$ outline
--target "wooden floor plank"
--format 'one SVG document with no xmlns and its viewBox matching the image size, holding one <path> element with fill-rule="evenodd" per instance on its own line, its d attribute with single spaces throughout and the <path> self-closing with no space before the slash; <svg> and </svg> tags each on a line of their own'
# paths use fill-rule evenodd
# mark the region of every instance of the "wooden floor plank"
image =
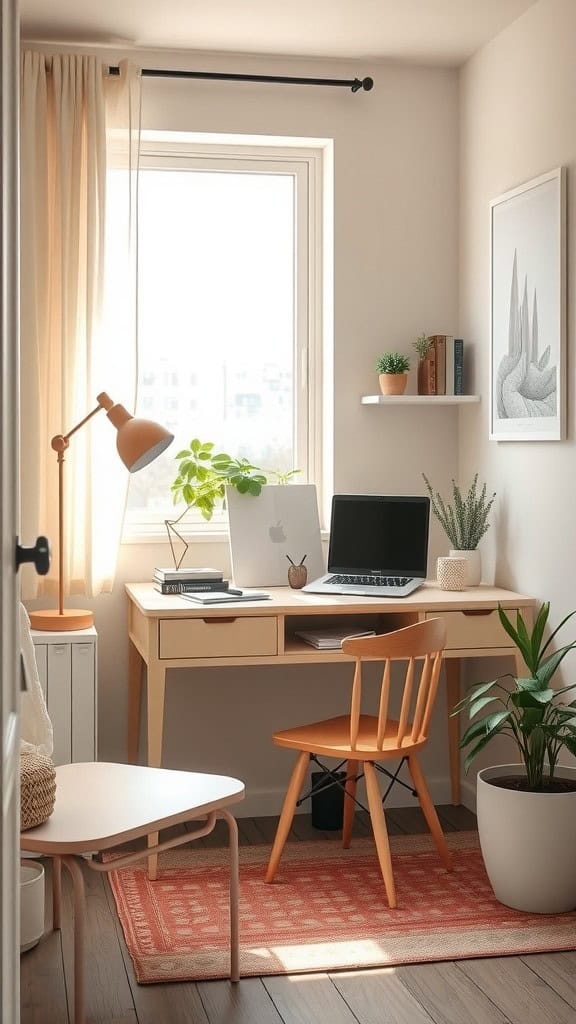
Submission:
<svg viewBox="0 0 576 1024">
<path fill-rule="evenodd" d="M 397 975 L 404 985 L 424 1008 L 436 1024 L 509 1024 L 509 1019 L 487 995 L 467 976 L 458 971 L 457 965 L 451 962 L 423 964 L 396 968 Z"/>
<path fill-rule="evenodd" d="M 404 834 L 425 834 L 430 832 L 429 828 L 420 806 L 416 804 L 413 806 L 409 806 L 401 808 L 392 808 L 386 811 L 387 818 L 394 822 Z M 447 832 L 456 830 L 448 821 L 441 821 L 443 830 Z"/>
<path fill-rule="evenodd" d="M 512 1024 L 539 1024 L 539 1022 L 549 1022 L 555 1024 L 574 1024 L 574 1009 L 553 989 L 527 966 L 520 957 L 506 957 L 483 959 L 458 962 L 455 967 L 460 973 L 473 981 L 501 1010 Z"/>
<path fill-rule="evenodd" d="M 418 1024 L 432 1024 L 433 1019 L 404 985 L 394 968 L 366 971 L 346 972 L 331 974 L 330 979 L 348 1005 L 360 1024 Z"/>
<path fill-rule="evenodd" d="M 475 814 L 463 805 L 455 806 L 451 804 L 435 805 L 442 825 L 446 831 L 451 830 L 447 827 L 451 825 L 453 830 L 461 831 L 476 830 L 477 826 L 477 819 Z"/>
<path fill-rule="evenodd" d="M 525 964 L 542 979 L 545 983 L 556 991 L 569 1005 L 576 1008 L 576 952 L 564 952 L 560 953 L 535 954 L 521 958 Z"/>
<path fill-rule="evenodd" d="M 262 979 L 264 985 L 277 1009 L 284 1024 L 304 1024 L 304 1022 L 329 1022 L 329 1024 L 357 1024 L 357 1018 L 326 974 L 267 977 Z"/>
<path fill-rule="evenodd" d="M 199 992 L 209 1024 L 261 1024 L 282 1024 L 282 1018 L 277 1011 L 260 978 L 246 978 L 236 984 L 226 981 L 203 982 L 198 984 Z"/>
</svg>

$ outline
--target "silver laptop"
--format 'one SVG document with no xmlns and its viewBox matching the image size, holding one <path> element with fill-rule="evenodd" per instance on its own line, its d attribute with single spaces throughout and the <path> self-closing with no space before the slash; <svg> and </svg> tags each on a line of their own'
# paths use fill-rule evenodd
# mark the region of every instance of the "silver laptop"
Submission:
<svg viewBox="0 0 576 1024">
<path fill-rule="evenodd" d="M 314 484 L 293 484 L 289 485 L 266 485 L 258 497 L 240 493 L 233 487 L 226 487 L 226 500 L 228 509 L 231 563 L 234 582 L 241 587 L 287 586 L 287 573 L 290 565 L 289 558 L 297 564 L 303 559 L 310 579 L 318 578 L 326 570 L 322 550 L 316 490 Z"/>
<path fill-rule="evenodd" d="M 405 597 L 419 587 L 426 579 L 427 567 L 430 501 L 428 497 L 341 494 L 333 496 L 327 573 L 302 588 L 309 593 L 342 594 L 377 597 Z"/>
</svg>

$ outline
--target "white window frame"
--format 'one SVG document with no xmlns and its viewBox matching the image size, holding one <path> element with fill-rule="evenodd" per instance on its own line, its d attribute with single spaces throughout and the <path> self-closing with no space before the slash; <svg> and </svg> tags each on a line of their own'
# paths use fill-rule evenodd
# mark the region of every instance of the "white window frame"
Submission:
<svg viewBox="0 0 576 1024">
<path fill-rule="evenodd" d="M 193 169 L 226 171 L 226 163 L 233 172 L 287 173 L 294 176 L 296 189 L 295 222 L 296 267 L 295 288 L 295 338 L 294 389 L 297 447 L 294 464 L 302 470 L 296 481 L 316 483 L 321 517 L 330 485 L 332 415 L 330 399 L 332 375 L 332 339 L 331 335 L 332 265 L 326 254 L 327 243 L 332 241 L 332 140 L 295 140 L 208 136 L 174 132 L 142 132 L 140 152 L 140 168 L 189 166 Z M 122 543 L 156 542 L 166 538 L 166 526 L 157 513 L 126 513 Z M 228 530 L 226 513 L 217 513 L 207 522 L 191 511 L 177 527 L 188 541 L 224 540 Z M 166 518 L 174 518 L 180 514 L 167 494 Z M 193 432 L 202 438 L 202 426 L 198 424 Z M 326 444 L 328 426 L 330 430 L 330 446 Z"/>
</svg>

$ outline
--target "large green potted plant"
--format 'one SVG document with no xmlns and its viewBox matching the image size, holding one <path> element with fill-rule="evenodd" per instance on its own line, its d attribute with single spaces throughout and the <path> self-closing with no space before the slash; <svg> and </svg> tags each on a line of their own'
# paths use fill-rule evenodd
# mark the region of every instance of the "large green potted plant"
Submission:
<svg viewBox="0 0 576 1024">
<path fill-rule="evenodd" d="M 469 749 L 465 762 L 466 771 L 481 751 L 498 736 L 507 736 L 515 743 L 520 763 L 494 766 L 479 771 L 477 786 L 477 814 L 481 848 L 487 872 L 496 897 L 503 903 L 516 909 L 539 913 L 558 913 L 576 909 L 576 767 L 558 765 L 561 754 L 576 755 L 576 700 L 567 704 L 565 695 L 576 688 L 576 682 L 555 690 L 551 685 L 553 676 L 565 657 L 576 645 L 574 640 L 550 654 L 550 646 L 558 631 L 575 612 L 570 613 L 544 642 L 544 634 L 549 615 L 549 603 L 543 603 L 530 631 L 518 611 L 515 627 L 500 607 L 499 620 L 520 653 L 527 669 L 526 677 L 505 676 L 474 686 L 454 708 L 452 714 L 467 713 L 472 721 L 462 736 L 460 747 Z"/>
<path fill-rule="evenodd" d="M 448 555 L 452 557 L 461 557 L 466 559 L 466 586 L 478 586 L 481 580 L 481 556 L 477 546 L 489 527 L 488 517 L 496 496 L 494 492 L 488 499 L 486 482 L 478 493 L 478 474 L 475 475 L 467 493 L 463 495 L 458 485 L 452 479 L 452 504 L 444 500 L 438 492 L 434 492 L 426 475 L 422 473 L 430 498 L 432 511 L 445 532 L 452 545 Z"/>
</svg>

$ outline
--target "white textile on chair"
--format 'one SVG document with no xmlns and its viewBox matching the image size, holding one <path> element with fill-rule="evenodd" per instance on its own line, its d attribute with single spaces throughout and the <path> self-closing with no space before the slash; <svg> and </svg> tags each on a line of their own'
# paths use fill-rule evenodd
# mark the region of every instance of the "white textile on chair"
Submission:
<svg viewBox="0 0 576 1024">
<path fill-rule="evenodd" d="M 21 751 L 51 756 L 53 751 L 53 731 L 39 677 L 28 614 L 24 605 L 20 603 L 20 644 L 27 689 L 21 695 Z"/>
</svg>

